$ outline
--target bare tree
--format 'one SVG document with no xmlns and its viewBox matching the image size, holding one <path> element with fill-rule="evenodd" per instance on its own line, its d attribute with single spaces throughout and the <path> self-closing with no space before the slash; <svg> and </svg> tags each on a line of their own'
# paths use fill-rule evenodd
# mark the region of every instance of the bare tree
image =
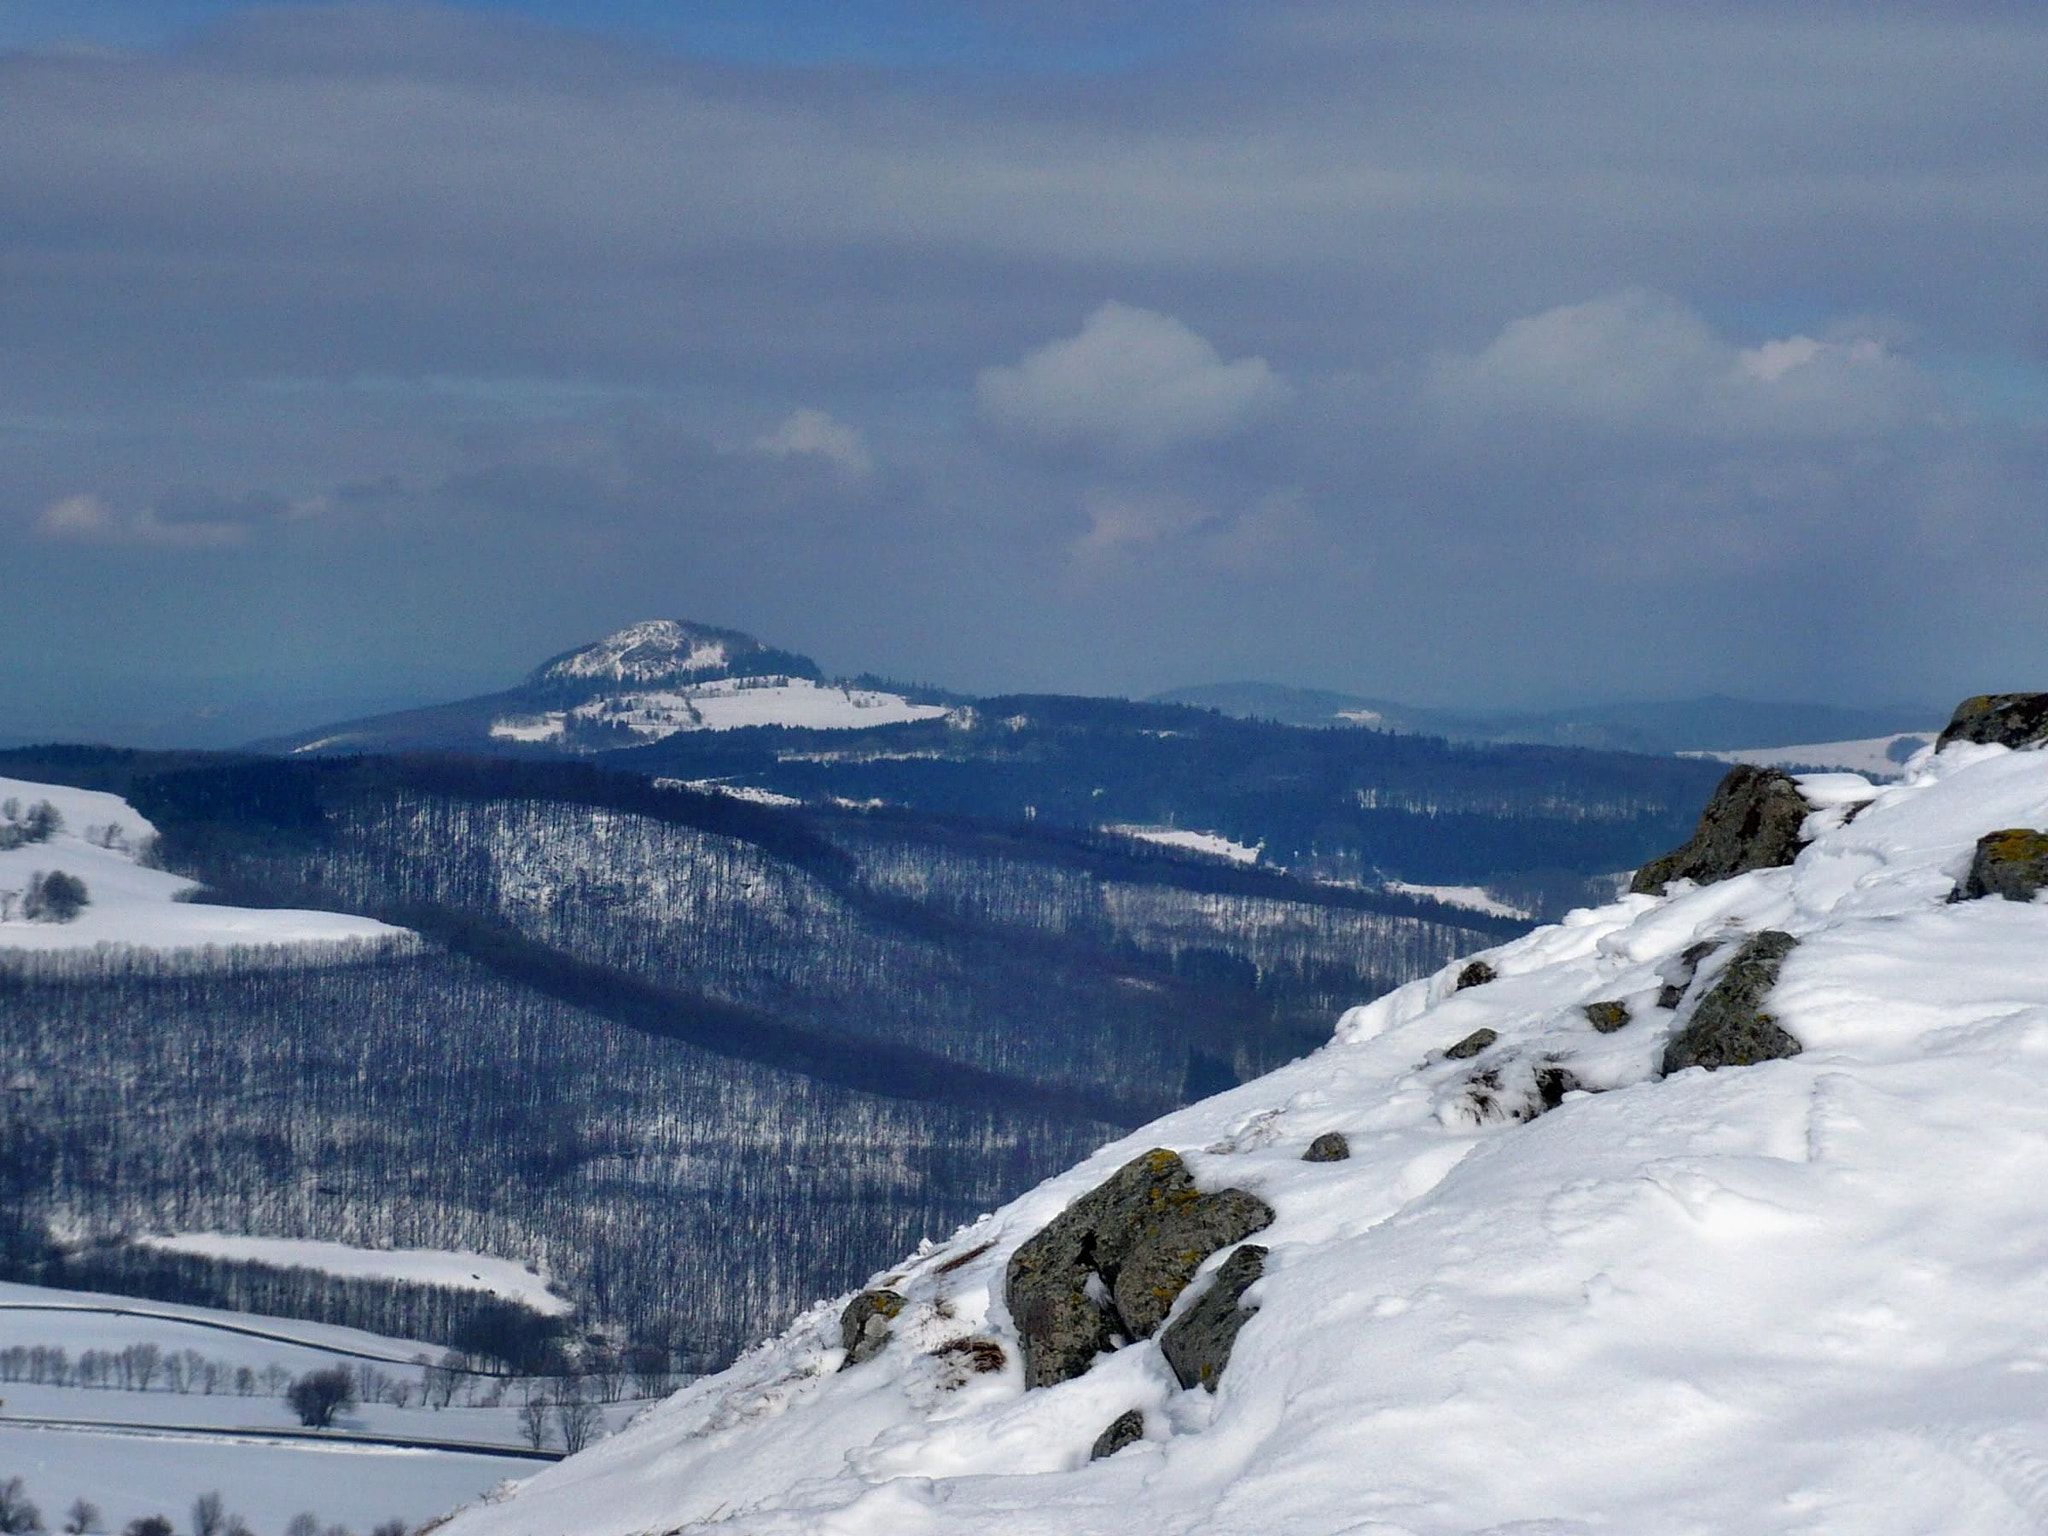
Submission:
<svg viewBox="0 0 2048 1536">
<path fill-rule="evenodd" d="M 284 1536 L 320 1536 L 321 1528 L 319 1519 L 309 1512 L 302 1512 L 292 1518 L 285 1528 Z"/>
<path fill-rule="evenodd" d="M 162 1365 L 162 1354 L 157 1345 L 145 1343 L 133 1346 L 123 1352 L 125 1358 L 132 1356 L 132 1367 L 137 1390 L 147 1391 Z"/>
<path fill-rule="evenodd" d="M 191 1518 L 192 1536 L 221 1536 L 227 1523 L 227 1516 L 223 1497 L 217 1490 L 200 1495 L 192 1505 Z"/>
<path fill-rule="evenodd" d="M 526 1438 L 533 1449 L 538 1450 L 543 1447 L 546 1435 L 550 1404 L 545 1394 L 536 1393 L 529 1398 L 520 1410 L 519 1419 Z"/>
<path fill-rule="evenodd" d="M 63 1530 L 71 1536 L 80 1536 L 101 1530 L 102 1513 L 98 1506 L 82 1497 L 74 1500 L 67 1512 Z"/>
<path fill-rule="evenodd" d="M 28 1498 L 24 1480 L 16 1475 L 0 1483 L 0 1533 L 41 1533 L 45 1528 L 38 1506 Z"/>
<path fill-rule="evenodd" d="M 313 1428 L 324 1428 L 331 1425 L 337 1413 L 355 1405 L 356 1399 L 356 1383 L 353 1373 L 345 1367 L 336 1367 L 305 1373 L 293 1381 L 286 1394 L 287 1404 L 298 1414 L 303 1425 Z"/>
<path fill-rule="evenodd" d="M 581 1451 L 591 1442 L 601 1422 L 601 1414 L 596 1405 L 580 1394 L 572 1395 L 566 1392 L 555 1406 L 556 1425 L 566 1452 L 572 1455 Z"/>
</svg>

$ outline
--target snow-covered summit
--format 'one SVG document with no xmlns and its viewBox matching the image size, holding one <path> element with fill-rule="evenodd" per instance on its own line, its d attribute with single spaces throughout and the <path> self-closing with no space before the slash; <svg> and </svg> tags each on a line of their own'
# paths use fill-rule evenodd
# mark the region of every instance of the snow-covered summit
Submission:
<svg viewBox="0 0 2048 1536">
<path fill-rule="evenodd" d="M 1985 833 L 2048 824 L 2048 751 L 1965 744 L 1920 754 L 1893 787 L 1838 773 L 1800 781 L 1814 811 L 1795 862 L 1590 909 L 1351 1011 L 1316 1055 L 1159 1121 L 873 1280 L 902 1300 L 878 1355 L 842 1371 L 841 1302 L 819 1304 L 780 1337 L 652 1410 L 629 1431 L 450 1521 L 442 1536 L 620 1536 L 687 1531 L 885 1533 L 1496 1533 L 2018 1533 L 2048 1530 L 2048 902 L 1949 899 Z M 1242 1188 L 1272 1206 L 1263 1275 L 1217 1391 L 1181 1390 L 1154 1340 L 1133 1342 L 1059 1385 L 1026 1390 L 1003 1277 L 1011 1255 L 1074 1200 L 1151 1147 L 1178 1150 L 1202 1189 Z M 1773 929 L 1796 941 L 1768 997 L 1770 1015 L 1801 1047 L 1789 1060 L 1662 1075 L 1665 1049 L 1751 937 Z M 1089 1458 L 1103 1428 L 1135 1409 L 1143 1438 L 1103 1460 Z M 1229 1251 L 1216 1253 L 1173 1305 L 1176 1320 L 1197 1302 Z M 1311 1141 L 1333 1131 L 1349 1139 L 1347 1161 L 1304 1162 Z M 1552 1108 L 1526 1087 L 1541 1074 L 1569 1086 Z"/>
<path fill-rule="evenodd" d="M 745 663 L 766 657 L 770 649 L 756 638 L 735 630 L 714 628 L 684 621 L 661 619 L 632 623 L 597 641 L 551 658 L 535 670 L 529 681 L 534 686 L 603 684 L 641 687 L 771 671 L 767 664 L 751 670 Z M 810 675 L 816 670 L 806 659 L 775 655 L 785 663 L 779 670 Z M 787 666 L 790 661 L 802 663 L 797 668 Z"/>
</svg>

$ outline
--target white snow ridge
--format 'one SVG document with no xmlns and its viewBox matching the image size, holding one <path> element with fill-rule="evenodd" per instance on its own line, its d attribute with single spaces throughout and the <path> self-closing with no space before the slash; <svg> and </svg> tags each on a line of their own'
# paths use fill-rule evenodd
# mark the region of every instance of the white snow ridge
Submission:
<svg viewBox="0 0 2048 1536">
<path fill-rule="evenodd" d="M 1498 979 L 1453 991 L 1457 966 L 1347 1013 L 1316 1055 L 1154 1124 L 878 1277 L 905 1300 L 879 1355 L 842 1372 L 838 1302 L 823 1303 L 723 1374 L 696 1382 L 621 1434 L 442 1526 L 442 1536 L 622 1536 L 691 1531 L 908 1536 L 912 1533 L 1461 1536 L 2035 1533 L 2048 1520 L 2048 902 L 1947 901 L 1982 833 L 2048 825 L 2048 752 L 1962 745 L 1916 759 L 1902 783 L 1878 790 L 1847 774 L 1802 781 L 1816 810 L 1796 864 L 1584 911 L 1487 953 Z M 1273 1206 L 1265 1270 L 1217 1391 L 1179 1389 L 1154 1339 L 1129 1343 L 1064 1384 L 1026 1391 L 1002 1281 L 1009 1254 L 1081 1194 L 1148 1147 L 1177 1148 L 1203 1189 L 1243 1188 Z M 1681 1011 L 1659 1003 L 1685 949 L 1771 928 L 1798 938 L 1767 1001 L 1801 1054 L 1759 1065 L 1659 1074 Z M 1534 1120 L 1473 1112 L 1468 1086 L 1486 1072 L 1507 1088 L 1553 1066 L 1581 1086 Z M 1089 1451 L 1105 1425 L 1135 1408 L 1144 1438 L 1099 1461 Z M 943 1345 L 992 1340 L 1002 1368 L 977 1374 Z M 1303 1162 L 1310 1140 L 1332 1130 L 1349 1138 L 1348 1161 Z M 1631 1021 L 1599 1034 L 1583 1005 L 1625 1002 Z M 1218 1253 L 1174 1304 L 1176 1317 L 1201 1298 Z M 1482 1028 L 1498 1035 L 1466 1060 L 1444 1051 Z"/>
</svg>

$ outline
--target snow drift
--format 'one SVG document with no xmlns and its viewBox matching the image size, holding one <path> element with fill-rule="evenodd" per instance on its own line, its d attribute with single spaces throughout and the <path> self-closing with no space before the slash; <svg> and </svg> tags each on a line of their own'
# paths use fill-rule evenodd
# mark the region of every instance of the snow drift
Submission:
<svg viewBox="0 0 2048 1536">
<path fill-rule="evenodd" d="M 2023 1533 L 2048 1526 L 2048 902 L 1950 899 L 1985 833 L 2048 824 L 2048 752 L 1964 743 L 1918 755 L 1894 787 L 1838 774 L 1805 777 L 1808 841 L 1792 864 L 1621 899 L 1487 952 L 1494 979 L 1458 988 L 1459 964 L 1346 1014 L 1325 1050 L 1158 1122 L 874 1279 L 903 1300 L 877 1353 L 844 1371 L 839 1302 L 817 1305 L 779 1338 L 651 1410 L 627 1432 L 450 1521 L 442 1536 L 596 1536 L 678 1532 L 1333 1533 Z M 1150 1147 L 1179 1151 L 1202 1190 L 1244 1189 L 1272 1207 L 1263 1273 L 1217 1391 L 1181 1390 L 1154 1340 L 1105 1353 L 1079 1378 L 1026 1391 L 1003 1279 L 1010 1255 L 1076 1199 Z M 1749 938 L 1770 930 L 1790 936 L 1767 1003 L 1799 1054 L 1759 1065 L 1661 1074 L 1665 1049 Z M 1143 1438 L 1091 1461 L 1098 1434 L 1135 1409 Z M 1336 1131 L 1349 1143 L 1345 1161 L 1304 1161 L 1309 1144 Z M 1227 1248 L 1175 1300 L 1174 1317 L 1199 1303 Z"/>
</svg>

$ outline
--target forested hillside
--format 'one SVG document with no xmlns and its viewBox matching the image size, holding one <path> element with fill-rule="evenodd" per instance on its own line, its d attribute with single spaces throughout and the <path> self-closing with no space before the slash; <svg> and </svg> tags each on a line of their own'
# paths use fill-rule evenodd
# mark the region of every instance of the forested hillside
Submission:
<svg viewBox="0 0 2048 1536">
<path fill-rule="evenodd" d="M 800 1300 L 865 1273 L 884 1255 L 949 1230 L 1143 1118 L 1286 1061 L 1326 1038 L 1331 1011 L 1519 929 L 1448 908 L 1233 868 L 1094 834 L 887 813 L 771 809 L 565 762 L 190 759 L 73 751 L 0 756 L 11 774 L 56 776 L 124 793 L 160 830 L 160 857 L 223 901 L 320 907 L 378 916 L 423 937 L 354 958 L 75 952 L 59 960 L 0 959 L 0 1047 L 11 1074 L 5 1200 L 17 1223 L 50 1223 L 74 1239 L 195 1229 L 488 1252 L 543 1265 L 579 1307 L 577 1324 L 713 1365 L 785 1318 Z M 101 1252 L 95 1284 L 136 1263 L 74 1243 L 69 1274 Z M 248 1277 L 192 1275 L 227 1305 Z"/>
</svg>

